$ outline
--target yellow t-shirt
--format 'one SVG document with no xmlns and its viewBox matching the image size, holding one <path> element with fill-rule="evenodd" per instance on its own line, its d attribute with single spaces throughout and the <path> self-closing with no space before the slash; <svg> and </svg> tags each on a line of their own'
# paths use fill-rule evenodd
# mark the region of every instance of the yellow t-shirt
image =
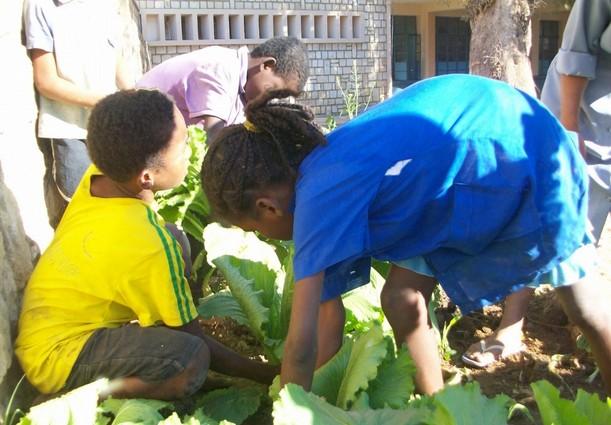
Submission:
<svg viewBox="0 0 611 425">
<path fill-rule="evenodd" d="M 174 238 L 165 228 L 163 220 L 145 202 L 131 198 L 98 198 L 90 195 L 90 182 L 92 174 L 101 174 L 92 166 L 86 172 L 69 205 L 50 245 L 40 259 L 26 287 L 16 343 L 16 354 L 29 380 L 43 393 L 55 392 L 63 387 L 80 352 L 90 336 L 96 329 L 117 327 L 137 319 L 141 326 L 165 325 L 180 326 L 193 320 L 197 315 L 188 284 L 184 276 L 184 266 L 179 245 Z"/>
</svg>

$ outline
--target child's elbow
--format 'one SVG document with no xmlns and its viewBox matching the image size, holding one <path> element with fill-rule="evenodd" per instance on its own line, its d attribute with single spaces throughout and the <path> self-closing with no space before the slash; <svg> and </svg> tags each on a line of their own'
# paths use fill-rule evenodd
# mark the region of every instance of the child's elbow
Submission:
<svg viewBox="0 0 611 425">
<path fill-rule="evenodd" d="M 42 75 L 39 73 L 34 73 L 34 85 L 38 93 L 46 97 L 51 98 L 53 83 L 47 76 Z"/>
</svg>

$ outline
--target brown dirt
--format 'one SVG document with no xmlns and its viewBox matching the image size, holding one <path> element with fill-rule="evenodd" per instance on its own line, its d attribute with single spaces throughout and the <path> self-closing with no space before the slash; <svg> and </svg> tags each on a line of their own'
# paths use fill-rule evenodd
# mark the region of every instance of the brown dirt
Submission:
<svg viewBox="0 0 611 425">
<path fill-rule="evenodd" d="M 475 380 L 479 382 L 484 393 L 491 396 L 502 392 L 528 407 L 538 423 L 540 423 L 530 384 L 541 379 L 546 379 L 559 388 L 563 397 L 574 399 L 576 393 L 579 388 L 604 396 L 605 392 L 599 375 L 590 384 L 586 380 L 594 371 L 596 366 L 588 353 L 576 347 L 575 341 L 579 331 L 568 323 L 567 319 L 550 289 L 541 288 L 530 303 L 527 313 L 524 334 L 525 352 L 513 356 L 486 369 L 470 369 L 461 364 L 460 356 L 471 344 L 491 334 L 498 325 L 502 314 L 502 307 L 498 305 L 487 307 L 481 312 L 476 312 L 462 318 L 452 330 L 449 336 L 450 345 L 457 353 L 445 367 L 453 372 L 459 371 L 465 374 L 463 380 Z M 609 223 L 602 236 L 599 251 L 599 261 L 601 273 L 606 282 L 611 283 L 611 223 Z M 515 424 L 529 424 L 529 420 L 523 417 L 517 417 L 511 422 Z"/>
</svg>

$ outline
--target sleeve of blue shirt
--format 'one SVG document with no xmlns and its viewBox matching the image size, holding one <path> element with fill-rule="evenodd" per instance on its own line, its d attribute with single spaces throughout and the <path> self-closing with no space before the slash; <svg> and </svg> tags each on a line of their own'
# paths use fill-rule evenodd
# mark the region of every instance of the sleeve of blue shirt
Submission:
<svg viewBox="0 0 611 425">
<path fill-rule="evenodd" d="M 572 9 L 564 32 L 561 49 L 558 54 L 557 71 L 561 74 L 579 76 L 591 79 L 596 78 L 597 55 L 603 45 L 607 44 L 611 45 L 611 28 L 609 24 L 611 16 L 611 0 L 577 0 Z"/>
<path fill-rule="evenodd" d="M 376 193 L 379 182 L 371 172 L 364 172 L 362 167 L 347 166 L 341 161 L 329 160 L 324 168 L 308 169 L 308 164 L 312 158 L 308 157 L 301 166 L 307 170 L 298 182 L 293 234 L 296 250 L 294 261 L 295 281 L 325 271 L 325 277 L 322 300 L 331 299 L 369 281 L 370 257 L 361 257 L 369 246 L 368 211 L 372 196 Z M 324 146 L 310 156 L 327 155 Z"/>
</svg>

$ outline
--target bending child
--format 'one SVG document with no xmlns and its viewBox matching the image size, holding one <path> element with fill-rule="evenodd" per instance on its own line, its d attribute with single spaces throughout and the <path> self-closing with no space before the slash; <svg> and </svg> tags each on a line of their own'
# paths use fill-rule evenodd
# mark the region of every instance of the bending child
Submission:
<svg viewBox="0 0 611 425">
<path fill-rule="evenodd" d="M 247 47 L 242 47 L 237 50 L 218 46 L 211 46 L 171 58 L 152 68 L 138 81 L 137 87 L 156 88 L 172 96 L 188 125 L 201 125 L 207 132 L 209 141 L 213 139 L 216 133 L 225 126 L 243 122 L 244 118 L 243 110 L 245 104 L 267 90 L 290 90 L 298 94 L 302 91 L 309 75 L 309 68 L 306 50 L 304 44 L 294 37 L 276 37 L 268 40 L 249 52 Z"/>
<path fill-rule="evenodd" d="M 93 163 L 83 177 L 49 247 L 40 259 L 26 287 L 16 343 L 16 354 L 30 382 L 44 394 L 69 390 L 102 377 L 115 379 L 108 394 L 117 397 L 140 397 L 158 399 L 176 399 L 193 393 L 202 386 L 209 368 L 225 374 L 240 376 L 267 383 L 277 374 L 278 368 L 243 358 L 204 334 L 198 324 L 197 314 L 183 270 L 185 266 L 178 243 L 151 207 L 154 192 L 174 187 L 182 182 L 187 172 L 188 160 L 185 124 L 181 114 L 167 96 L 156 90 L 129 90 L 113 94 L 100 101 L 93 109 L 88 127 L 87 147 Z"/>
<path fill-rule="evenodd" d="M 214 211 L 226 222 L 274 238 L 295 240 L 294 272 L 296 281 L 291 318 L 282 365 L 281 383 L 294 382 L 309 390 L 315 366 L 328 360 L 341 345 L 344 316 L 341 294 L 369 281 L 370 258 L 386 259 L 393 264 L 382 292 L 382 307 L 391 325 L 398 345 L 406 344 L 415 363 L 417 388 L 424 393 L 434 393 L 443 387 L 438 350 L 428 322 L 427 304 L 437 280 L 465 314 L 530 284 L 552 283 L 570 319 L 580 326 L 589 341 L 607 387 L 611 390 L 611 322 L 608 310 L 609 288 L 600 283 L 592 269 L 594 248 L 586 233 L 587 178 L 577 147 L 562 125 L 536 100 L 502 82 L 466 75 L 452 75 L 421 81 L 332 132 L 326 140 L 314 124 L 312 114 L 297 105 L 269 103 L 271 97 L 283 97 L 287 93 L 272 93 L 246 106 L 247 123 L 224 129 L 210 147 L 202 168 L 202 184 Z"/>
</svg>

